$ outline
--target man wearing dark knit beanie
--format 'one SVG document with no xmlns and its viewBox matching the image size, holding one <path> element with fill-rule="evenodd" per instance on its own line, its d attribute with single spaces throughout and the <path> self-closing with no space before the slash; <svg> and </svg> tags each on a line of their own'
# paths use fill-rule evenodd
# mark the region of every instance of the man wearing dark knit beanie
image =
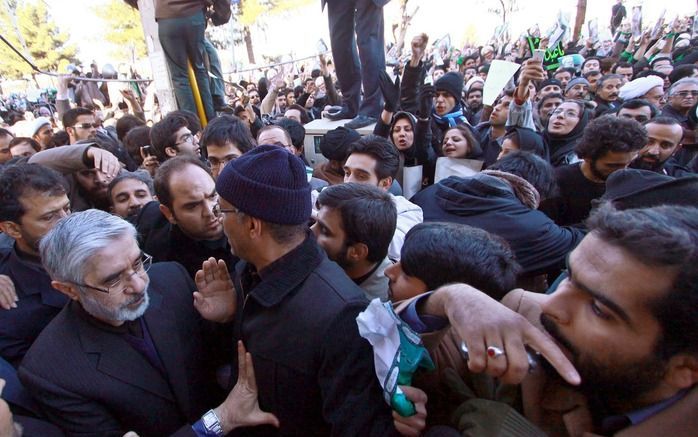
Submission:
<svg viewBox="0 0 698 437">
<path fill-rule="evenodd" d="M 210 259 L 197 275 L 198 292 L 194 294 L 195 305 L 206 319 L 221 322 L 235 321 L 237 339 L 242 340 L 253 358 L 261 408 L 279 418 L 281 435 L 395 435 L 389 406 L 383 401 L 381 389 L 375 376 L 372 348 L 360 337 L 355 319 L 368 304 L 362 292 L 337 264 L 329 260 L 310 233 L 308 227 L 311 211 L 311 192 L 302 161 L 281 147 L 261 145 L 225 166 L 216 183 L 224 229 L 233 251 L 242 260 L 237 265 L 232 283 L 223 262 Z M 213 284 L 220 284 L 220 293 L 210 293 Z"/>
<path fill-rule="evenodd" d="M 322 155 L 329 161 L 316 167 L 313 173 L 314 177 L 327 181 L 331 185 L 343 184 L 344 180 L 344 173 L 343 168 L 344 162 L 349 154 L 350 146 L 361 138 L 360 134 L 355 130 L 341 126 L 327 132 L 322 138 L 319 145 Z"/>
</svg>

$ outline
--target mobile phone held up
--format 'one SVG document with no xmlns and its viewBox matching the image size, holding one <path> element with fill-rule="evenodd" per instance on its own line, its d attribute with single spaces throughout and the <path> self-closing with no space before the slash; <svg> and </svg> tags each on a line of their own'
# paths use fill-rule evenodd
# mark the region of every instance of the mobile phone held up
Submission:
<svg viewBox="0 0 698 437">
<path fill-rule="evenodd" d="M 535 49 L 533 52 L 532 58 L 540 61 L 543 62 L 545 58 L 545 50 L 541 49 Z"/>
</svg>

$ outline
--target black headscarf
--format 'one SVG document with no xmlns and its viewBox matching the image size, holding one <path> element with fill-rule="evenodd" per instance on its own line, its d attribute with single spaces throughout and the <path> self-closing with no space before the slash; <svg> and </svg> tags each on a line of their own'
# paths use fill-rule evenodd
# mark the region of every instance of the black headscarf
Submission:
<svg viewBox="0 0 698 437">
<path fill-rule="evenodd" d="M 557 135 L 551 134 L 548 130 L 548 126 L 545 126 L 543 133 L 543 138 L 547 146 L 550 156 L 550 162 L 554 167 L 567 164 L 566 159 L 570 153 L 574 151 L 574 147 L 581 137 L 585 128 L 591 119 L 591 113 L 582 102 L 574 102 L 578 104 L 581 114 L 578 123 L 569 133 L 562 135 Z"/>
</svg>

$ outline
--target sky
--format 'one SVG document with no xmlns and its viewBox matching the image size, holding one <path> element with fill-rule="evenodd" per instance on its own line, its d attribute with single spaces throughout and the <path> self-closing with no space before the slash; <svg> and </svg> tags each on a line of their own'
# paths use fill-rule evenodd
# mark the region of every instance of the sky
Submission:
<svg viewBox="0 0 698 437">
<path fill-rule="evenodd" d="M 425 32 L 434 40 L 448 34 L 455 45 L 460 47 L 465 41 L 465 36 L 474 33 L 481 43 L 486 41 L 501 22 L 501 18 L 487 10 L 499 6 L 498 0 L 409 0 L 407 8 L 409 12 L 420 6 L 407 32 L 407 42 L 415 34 Z M 281 16 L 269 19 L 265 31 L 253 31 L 253 41 L 257 56 L 263 54 L 299 57 L 315 54 L 318 39 L 323 38 L 329 47 L 326 11 L 321 13 L 320 0 L 309 6 Z M 86 63 L 96 60 L 100 66 L 109 61 L 108 53 L 98 41 L 104 25 L 93 13 L 91 7 L 102 4 L 107 0 L 39 0 L 45 2 L 60 28 L 70 31 L 72 41 L 78 45 L 80 59 Z M 570 26 L 574 23 L 577 0 L 532 0 L 526 1 L 518 0 L 519 10 L 510 18 L 512 35 L 520 35 L 525 29 L 537 23 L 543 32 L 554 23 L 559 12 L 569 14 Z M 696 2 L 692 0 L 646 1 L 629 0 L 624 2 L 629 13 L 632 5 L 643 4 L 643 23 L 654 23 L 666 6 L 666 18 L 671 21 L 676 14 L 689 15 L 696 11 Z M 609 22 L 612 0 L 588 0 L 586 19 L 598 18 L 600 28 Z M 386 42 L 391 41 L 390 25 L 399 21 L 399 1 L 393 0 L 384 9 L 386 33 Z M 225 73 L 231 70 L 233 53 L 221 53 Z M 247 60 L 244 47 L 235 47 L 234 56 L 237 61 Z"/>
</svg>

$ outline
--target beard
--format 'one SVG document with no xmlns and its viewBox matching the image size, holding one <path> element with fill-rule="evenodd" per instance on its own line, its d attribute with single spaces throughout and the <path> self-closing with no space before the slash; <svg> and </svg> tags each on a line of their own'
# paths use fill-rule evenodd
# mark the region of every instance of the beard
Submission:
<svg viewBox="0 0 698 437">
<path fill-rule="evenodd" d="M 591 406 L 609 409 L 615 413 L 623 413 L 639 407 L 640 397 L 657 387 L 660 383 L 665 373 L 666 364 L 655 352 L 639 360 L 632 362 L 608 362 L 604 363 L 588 353 L 583 353 L 561 334 L 558 327 L 552 319 L 545 314 L 541 314 L 540 321 L 547 332 L 572 355 L 571 360 L 581 377 L 581 382 L 579 389 L 587 398 Z M 558 374 L 550 364 L 543 360 L 547 374 Z M 619 408 L 627 409 L 632 408 L 626 411 L 613 411 Z"/>
<path fill-rule="evenodd" d="M 142 295 L 135 296 L 128 301 L 115 308 L 107 308 L 104 303 L 96 299 L 88 293 L 82 293 L 80 301 L 83 308 L 87 313 L 100 320 L 104 321 L 119 322 L 134 321 L 143 315 L 149 306 L 148 282 L 147 282 Z M 131 310 L 128 306 L 138 301 L 142 296 L 143 300 L 137 308 Z"/>
<path fill-rule="evenodd" d="M 664 163 L 658 159 L 650 161 L 646 161 L 640 156 L 631 162 L 629 168 L 653 171 L 654 172 L 658 172 L 663 168 Z"/>
<path fill-rule="evenodd" d="M 593 160 L 590 164 L 589 168 L 591 173 L 598 179 L 604 181 L 606 181 L 610 174 L 609 175 L 605 175 L 598 170 L 596 164 L 597 160 Z"/>
</svg>

